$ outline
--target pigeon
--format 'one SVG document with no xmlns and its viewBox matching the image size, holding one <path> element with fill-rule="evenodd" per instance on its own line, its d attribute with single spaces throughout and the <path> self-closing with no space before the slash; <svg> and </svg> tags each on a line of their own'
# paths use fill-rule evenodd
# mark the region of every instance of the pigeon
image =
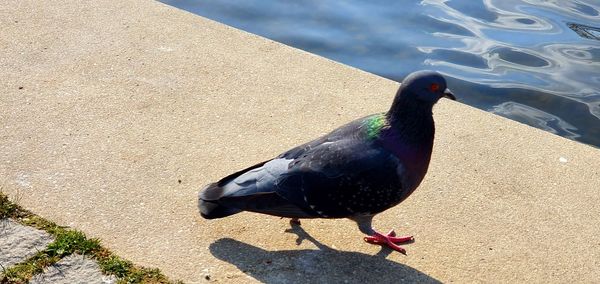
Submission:
<svg viewBox="0 0 600 284">
<path fill-rule="evenodd" d="M 208 185 L 199 192 L 198 206 L 202 217 L 209 219 L 221 218 L 245 211 L 261 213 L 276 216 L 290 218 L 292 223 L 300 224 L 301 218 L 348 218 L 356 222 L 360 231 L 368 236 L 363 239 L 369 243 L 385 246 L 404 254 L 406 250 L 398 245 L 414 241 L 412 236 L 397 237 L 393 230 L 386 234 L 378 233 L 372 226 L 372 220 L 375 215 L 397 205 L 404 200 L 419 186 L 427 171 L 432 152 L 435 131 L 432 108 L 441 97 L 457 100 L 447 87 L 444 77 L 435 71 L 418 71 L 408 75 L 399 87 L 390 109 L 386 112 L 367 116 L 348 123 L 317 139 L 291 149 L 270 160 L 265 161 L 229 175 L 214 183 Z"/>
</svg>

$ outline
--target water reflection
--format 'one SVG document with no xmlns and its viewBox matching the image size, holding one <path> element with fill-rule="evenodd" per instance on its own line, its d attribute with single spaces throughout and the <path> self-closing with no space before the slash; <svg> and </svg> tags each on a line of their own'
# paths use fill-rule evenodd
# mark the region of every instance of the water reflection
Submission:
<svg viewBox="0 0 600 284">
<path fill-rule="evenodd" d="M 451 86 L 464 102 L 566 137 L 594 145 L 600 145 L 600 41 L 580 36 L 584 32 L 599 32 L 593 28 L 600 26 L 600 2 L 596 0 L 423 0 L 417 4 L 413 1 L 321 1 L 315 0 L 291 1 L 213 1 L 163 0 L 167 3 L 247 31 L 257 34 L 399 81 L 408 73 L 422 69 L 435 69 L 451 77 Z"/>
<path fill-rule="evenodd" d="M 490 111 L 502 116 L 511 118 L 524 123 L 535 126 L 544 130 L 566 137 L 574 139 L 580 136 L 574 132 L 578 130 L 572 125 L 551 114 L 545 112 L 525 105 L 514 102 L 506 102 L 493 107 Z"/>
<path fill-rule="evenodd" d="M 583 25 L 575 23 L 567 23 L 567 26 L 570 28 L 582 37 L 591 39 L 600 40 L 600 28 Z"/>
</svg>

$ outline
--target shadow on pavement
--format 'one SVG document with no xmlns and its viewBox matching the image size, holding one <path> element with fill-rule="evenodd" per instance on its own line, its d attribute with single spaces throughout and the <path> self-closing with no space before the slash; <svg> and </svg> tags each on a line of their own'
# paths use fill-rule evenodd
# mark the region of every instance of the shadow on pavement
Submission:
<svg viewBox="0 0 600 284">
<path fill-rule="evenodd" d="M 262 282 L 269 283 L 295 283 L 299 282 L 306 283 L 387 283 L 398 282 L 441 283 L 441 282 L 411 267 L 384 258 L 393 251 L 385 247 L 375 255 L 369 255 L 357 252 L 339 251 L 328 247 L 318 242 L 304 231 L 301 227 L 296 225 L 286 231 L 298 235 L 297 243 L 307 240 L 314 243 L 319 249 L 269 251 L 235 240 L 228 238 L 219 239 L 210 245 L 210 251 L 215 257 L 232 264 L 245 273 Z"/>
</svg>

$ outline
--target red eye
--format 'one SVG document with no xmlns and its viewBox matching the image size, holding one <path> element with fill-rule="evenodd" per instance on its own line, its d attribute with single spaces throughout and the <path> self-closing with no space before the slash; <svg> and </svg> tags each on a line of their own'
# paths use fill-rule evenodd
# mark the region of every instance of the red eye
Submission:
<svg viewBox="0 0 600 284">
<path fill-rule="evenodd" d="M 432 83 L 429 88 L 431 90 L 429 91 L 435 92 L 439 90 L 440 88 L 438 84 L 434 83 Z"/>
</svg>

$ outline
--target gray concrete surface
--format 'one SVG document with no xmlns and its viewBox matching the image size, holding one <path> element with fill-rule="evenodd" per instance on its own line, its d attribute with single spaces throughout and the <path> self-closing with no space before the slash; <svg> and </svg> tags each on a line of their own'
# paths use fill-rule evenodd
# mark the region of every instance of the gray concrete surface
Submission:
<svg viewBox="0 0 600 284">
<path fill-rule="evenodd" d="M 31 284 L 74 284 L 78 283 L 85 284 L 109 284 L 116 283 L 116 277 L 112 276 L 103 275 L 97 262 L 82 255 L 74 254 L 62 259 L 53 265 L 46 268 L 43 273 L 35 275 L 30 281 Z"/>
<path fill-rule="evenodd" d="M 28 226 L 24 226 L 10 219 L 0 219 L 0 274 L 2 273 L 1 269 L 4 268 L 6 269 L 13 265 L 26 260 L 37 253 L 37 252 L 45 249 L 47 245 L 53 241 L 52 236 L 45 232 Z"/>
<path fill-rule="evenodd" d="M 276 155 L 294 145 L 316 137 L 352 119 L 387 109 L 398 85 L 393 82 L 149 0 L 100 1 L 7 1 L 0 6 L 0 87 L 5 91 L 0 98 L 0 173 L 5 191 L 12 196 L 20 195 L 22 205 L 42 216 L 100 238 L 114 252 L 143 266 L 157 267 L 172 278 L 197 284 L 210 275 L 211 281 L 314 282 L 398 281 L 402 279 L 432 282 L 545 282 L 600 282 L 600 225 L 600 151 L 455 102 L 443 101 L 434 110 L 438 128 L 432 162 L 424 183 L 406 202 L 378 216 L 374 225 L 382 230 L 393 228 L 400 234 L 414 234 L 416 242 L 407 246 L 408 256 L 392 253 L 362 242 L 362 236 L 353 223 L 346 220 L 306 220 L 300 228 L 289 232 L 288 220 L 247 213 L 212 222 L 201 219 L 196 211 L 196 195 L 201 186 L 231 172 Z M 470 90 L 452 89 L 459 97 Z M 305 239 L 297 245 L 298 235 Z"/>
<path fill-rule="evenodd" d="M 2 219 L 0 222 L 0 268 L 7 269 L 16 264 L 24 261 L 36 254 L 37 252 L 42 251 L 55 239 L 46 232 L 29 226 L 24 226 L 10 219 Z M 74 254 L 63 258 L 58 262 L 51 266 L 46 268 L 43 273 L 36 274 L 29 283 L 100 283 L 116 283 L 116 277 L 102 274 L 99 265 L 93 260 L 81 255 Z M 0 276 L 3 274 L 0 269 Z"/>
</svg>

